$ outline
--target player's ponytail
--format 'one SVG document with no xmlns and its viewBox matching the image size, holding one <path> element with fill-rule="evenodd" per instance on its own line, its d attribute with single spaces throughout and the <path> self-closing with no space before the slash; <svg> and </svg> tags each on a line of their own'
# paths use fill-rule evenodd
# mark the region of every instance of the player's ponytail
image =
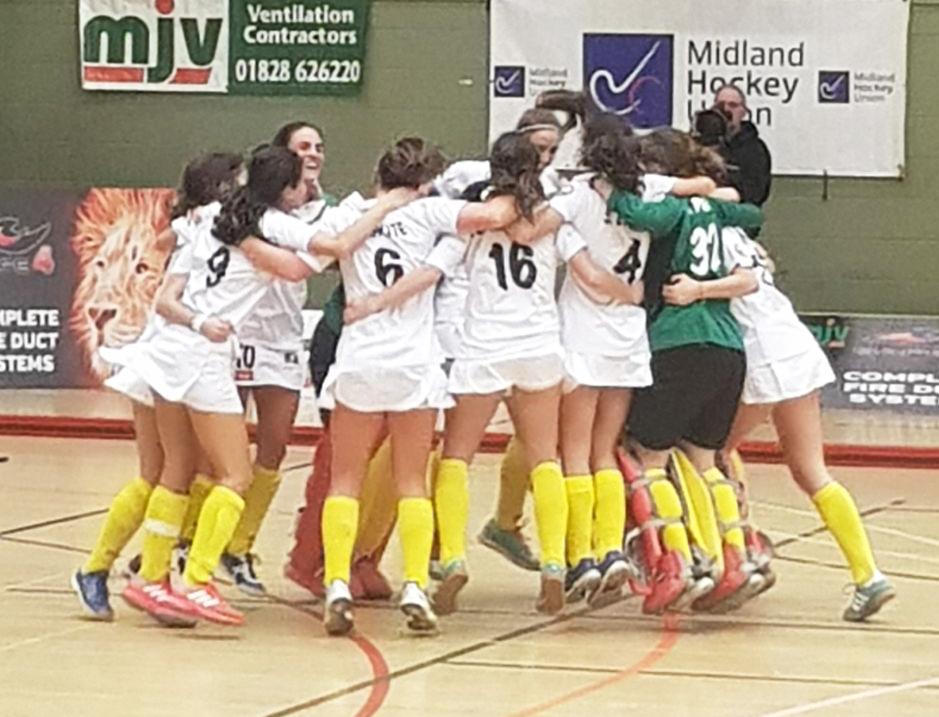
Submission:
<svg viewBox="0 0 939 717">
<path fill-rule="evenodd" d="M 610 114 L 599 114 L 588 121 L 584 128 L 581 150 L 581 164 L 589 170 L 603 177 L 619 190 L 631 192 L 637 192 L 639 174 L 638 163 L 639 146 L 636 138 L 632 136 L 631 129 L 617 116 Z"/>
<path fill-rule="evenodd" d="M 491 196 L 508 195 L 514 196 L 519 213 L 528 218 L 532 218 L 534 207 L 545 198 L 540 180 L 540 166 L 539 153 L 526 136 L 513 132 L 509 132 L 500 136 L 493 144 L 490 155 L 491 180 L 490 178 Z"/>
<path fill-rule="evenodd" d="M 200 156 L 188 163 L 185 167 L 177 194 L 177 199 L 172 211 L 172 219 L 183 216 L 193 209 L 221 200 L 236 189 L 238 176 L 241 172 L 244 164 L 243 158 L 239 154 L 218 152 Z"/>
<path fill-rule="evenodd" d="M 212 232 L 224 244 L 237 245 L 250 235 L 263 239 L 259 226 L 260 219 L 266 211 L 279 203 L 283 190 L 298 184 L 302 175 L 302 159 L 283 147 L 271 146 L 257 151 L 250 159 L 247 184 L 230 195 L 223 203 Z"/>
<path fill-rule="evenodd" d="M 398 141 L 381 156 L 376 171 L 376 181 L 385 191 L 401 187 L 416 189 L 430 182 L 445 170 L 446 161 L 439 149 L 420 138 L 408 137 Z"/>
<path fill-rule="evenodd" d="M 565 133 L 577 126 L 578 122 L 586 124 L 589 106 L 584 93 L 565 89 L 547 90 L 539 94 L 536 99 L 536 108 L 565 113 L 567 117 L 560 130 Z"/>
</svg>

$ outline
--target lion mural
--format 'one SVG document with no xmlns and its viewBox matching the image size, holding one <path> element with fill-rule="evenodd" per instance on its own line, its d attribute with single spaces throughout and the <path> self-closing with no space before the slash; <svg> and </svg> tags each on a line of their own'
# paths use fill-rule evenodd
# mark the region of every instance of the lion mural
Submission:
<svg viewBox="0 0 939 717">
<path fill-rule="evenodd" d="M 96 354 L 99 346 L 119 347 L 135 341 L 144 327 L 163 274 L 169 250 L 156 241 L 169 225 L 173 191 L 162 189 L 91 189 L 77 209 L 70 244 L 78 259 L 78 284 L 73 298 L 70 321 L 71 330 L 85 362 L 97 380 L 107 378 L 109 369 Z"/>
</svg>

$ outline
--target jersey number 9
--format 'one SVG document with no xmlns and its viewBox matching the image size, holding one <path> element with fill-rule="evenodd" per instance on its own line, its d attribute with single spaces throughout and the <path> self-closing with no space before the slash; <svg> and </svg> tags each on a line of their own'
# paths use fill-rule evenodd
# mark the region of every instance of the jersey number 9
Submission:
<svg viewBox="0 0 939 717">
<path fill-rule="evenodd" d="M 508 265 L 509 273 L 514 284 L 523 289 L 529 289 L 534 285 L 537 275 L 537 267 L 531 259 L 535 252 L 531 247 L 513 242 L 508 253 Z M 508 289 L 506 266 L 506 255 L 504 247 L 500 244 L 493 244 L 489 253 L 495 264 L 498 285 L 504 290 Z"/>
<path fill-rule="evenodd" d="M 223 246 L 216 251 L 207 261 L 207 265 L 211 275 L 206 278 L 206 285 L 209 289 L 219 284 L 226 274 L 230 259 L 229 249 Z"/>
</svg>

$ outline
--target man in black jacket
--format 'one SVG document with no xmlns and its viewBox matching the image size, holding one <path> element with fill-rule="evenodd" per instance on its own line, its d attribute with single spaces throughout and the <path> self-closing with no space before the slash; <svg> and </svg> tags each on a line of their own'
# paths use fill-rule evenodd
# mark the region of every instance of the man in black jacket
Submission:
<svg viewBox="0 0 939 717">
<path fill-rule="evenodd" d="M 740 193 L 742 201 L 762 206 L 769 196 L 771 182 L 771 156 L 765 144 L 759 136 L 756 126 L 745 118 L 749 112 L 743 92 L 734 85 L 723 85 L 715 94 L 714 106 L 727 120 L 727 132 L 722 153 L 727 161 L 731 183 Z"/>
</svg>

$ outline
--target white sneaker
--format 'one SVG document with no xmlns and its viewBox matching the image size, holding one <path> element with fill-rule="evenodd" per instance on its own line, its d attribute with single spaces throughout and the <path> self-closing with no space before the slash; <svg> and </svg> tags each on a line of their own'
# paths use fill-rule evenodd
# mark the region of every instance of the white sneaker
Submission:
<svg viewBox="0 0 939 717">
<path fill-rule="evenodd" d="M 324 624 L 328 635 L 340 636 L 348 634 L 354 627 L 353 601 L 348 584 L 344 581 L 337 579 L 331 582 L 327 588 L 326 593 L 324 615 Z"/>
<path fill-rule="evenodd" d="M 407 618 L 407 628 L 413 633 L 421 635 L 431 635 L 437 633 L 438 620 L 436 615 L 433 611 L 427 595 L 415 582 L 405 582 L 400 595 L 399 607 Z"/>
</svg>

